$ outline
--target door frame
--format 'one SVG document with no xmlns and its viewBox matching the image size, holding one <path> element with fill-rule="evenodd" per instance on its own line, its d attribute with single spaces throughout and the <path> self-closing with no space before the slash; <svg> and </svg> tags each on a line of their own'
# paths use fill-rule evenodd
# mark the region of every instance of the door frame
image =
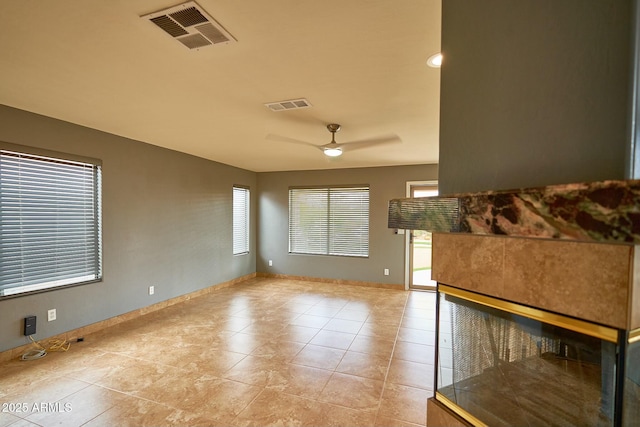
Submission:
<svg viewBox="0 0 640 427">
<path fill-rule="evenodd" d="M 412 279 L 411 262 L 412 257 L 410 240 L 411 236 L 411 230 L 404 230 L 405 238 L 405 290 L 410 290 L 411 279 Z M 412 192 L 412 187 L 427 186 L 438 186 L 438 180 L 427 180 L 425 181 L 407 181 L 406 184 L 405 196 L 408 198 L 411 198 Z"/>
</svg>

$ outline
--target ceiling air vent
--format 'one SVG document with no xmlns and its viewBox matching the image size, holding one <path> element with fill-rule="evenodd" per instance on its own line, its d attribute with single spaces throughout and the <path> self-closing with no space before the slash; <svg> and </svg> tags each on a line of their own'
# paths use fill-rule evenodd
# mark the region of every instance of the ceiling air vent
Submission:
<svg viewBox="0 0 640 427">
<path fill-rule="evenodd" d="M 283 111 L 304 108 L 311 107 L 311 104 L 305 99 L 295 99 L 293 100 L 289 100 L 271 103 L 263 104 L 273 111 Z"/>
<path fill-rule="evenodd" d="M 207 46 L 230 43 L 236 41 L 231 34 L 226 31 L 221 25 L 210 16 L 194 1 L 191 1 L 186 3 L 156 12 L 141 16 L 144 20 L 146 18 L 189 49 L 196 49 Z"/>
</svg>

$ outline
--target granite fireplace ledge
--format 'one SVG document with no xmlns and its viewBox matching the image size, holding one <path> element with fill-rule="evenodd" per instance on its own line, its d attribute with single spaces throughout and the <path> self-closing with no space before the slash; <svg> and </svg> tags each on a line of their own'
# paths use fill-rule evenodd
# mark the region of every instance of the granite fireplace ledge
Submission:
<svg viewBox="0 0 640 427">
<path fill-rule="evenodd" d="M 628 244 L 640 244 L 640 180 L 598 181 L 597 182 L 556 185 L 534 188 L 500 191 L 492 191 L 410 199 L 393 199 L 389 203 L 388 227 L 395 229 L 417 229 L 435 232 L 467 233 L 485 235 L 502 235 L 520 237 Z"/>
</svg>

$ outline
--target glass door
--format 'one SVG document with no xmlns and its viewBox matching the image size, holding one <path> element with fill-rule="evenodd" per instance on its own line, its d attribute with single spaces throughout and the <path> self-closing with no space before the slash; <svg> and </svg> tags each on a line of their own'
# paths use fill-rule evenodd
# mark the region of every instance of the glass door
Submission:
<svg viewBox="0 0 640 427">
<path fill-rule="evenodd" d="M 414 289 L 436 290 L 436 282 L 431 279 L 431 254 L 432 244 L 431 233 L 423 230 L 411 230 L 409 237 L 409 288 Z M 423 184 L 421 185 L 411 185 L 409 188 L 411 198 L 438 196 L 438 189 L 436 184 Z"/>
</svg>

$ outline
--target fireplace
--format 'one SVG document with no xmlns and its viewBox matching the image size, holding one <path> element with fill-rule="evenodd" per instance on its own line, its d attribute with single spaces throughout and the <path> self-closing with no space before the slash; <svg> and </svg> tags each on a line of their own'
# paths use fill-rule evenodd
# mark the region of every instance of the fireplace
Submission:
<svg viewBox="0 0 640 427">
<path fill-rule="evenodd" d="M 640 249 L 640 181 L 611 181 L 501 192 L 491 192 L 422 199 L 400 199 L 391 201 L 389 208 L 389 228 L 423 228 L 433 232 L 432 278 L 438 282 L 438 295 L 435 394 L 427 403 L 427 426 L 495 425 L 632 426 L 640 419 Z"/>
<path fill-rule="evenodd" d="M 475 425 L 512 426 L 543 425 L 582 426 L 594 425 L 607 426 L 613 425 L 617 397 L 627 393 L 629 398 L 619 400 L 627 414 L 622 418 L 638 420 L 638 402 L 629 397 L 637 396 L 638 384 L 628 371 L 624 378 L 629 384 L 622 384 L 617 381 L 616 372 L 625 370 L 617 356 L 616 348 L 625 347 L 624 334 L 618 330 L 464 291 L 441 284 L 438 301 L 438 347 L 436 385 L 436 399 L 454 412 Z"/>
</svg>

